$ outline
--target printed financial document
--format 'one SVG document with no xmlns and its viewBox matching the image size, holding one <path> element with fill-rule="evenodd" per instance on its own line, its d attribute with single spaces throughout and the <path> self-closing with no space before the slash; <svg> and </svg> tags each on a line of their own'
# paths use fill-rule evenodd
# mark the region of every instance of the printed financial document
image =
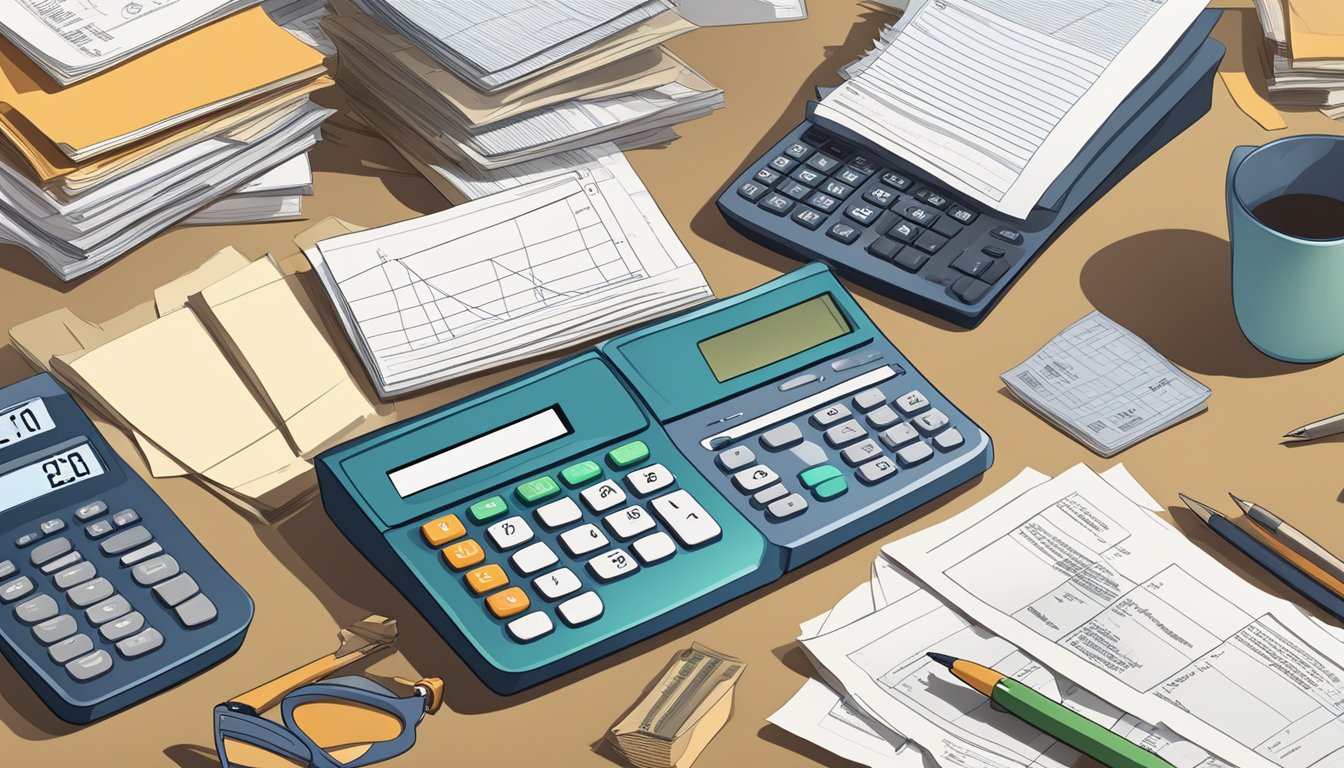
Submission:
<svg viewBox="0 0 1344 768">
<path fill-rule="evenodd" d="M 949 186 L 1009 216 L 1023 219 L 1122 101 L 1143 80 L 1203 10 L 1207 0 L 922 0 L 913 2 L 893 30 L 890 43 L 862 73 L 843 84 L 822 101 L 815 113 L 857 132 L 938 177 Z"/>
<path fill-rule="evenodd" d="M 1145 510 L 1081 464 L 1000 506 L 977 505 L 947 522 L 882 548 L 944 601 L 1038 662 L 1136 717 L 1166 726 L 1239 768 L 1339 768 L 1344 759 L 1344 644 L 1294 605 L 1266 593 L 1233 574 L 1164 521 Z"/>
</svg>

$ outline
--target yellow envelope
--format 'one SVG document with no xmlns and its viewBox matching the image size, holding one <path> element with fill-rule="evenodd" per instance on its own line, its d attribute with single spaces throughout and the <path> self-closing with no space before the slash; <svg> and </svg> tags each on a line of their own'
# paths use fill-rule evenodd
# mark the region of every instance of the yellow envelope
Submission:
<svg viewBox="0 0 1344 768">
<path fill-rule="evenodd" d="M 1293 60 L 1312 59 L 1344 59 L 1344 4 L 1339 0 L 1287 0 L 1286 4 L 1290 51 Z"/>
</svg>

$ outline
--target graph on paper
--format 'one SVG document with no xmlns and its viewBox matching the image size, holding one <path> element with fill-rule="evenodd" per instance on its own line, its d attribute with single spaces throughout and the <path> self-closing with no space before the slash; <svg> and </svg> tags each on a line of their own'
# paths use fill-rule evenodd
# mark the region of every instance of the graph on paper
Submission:
<svg viewBox="0 0 1344 768">
<path fill-rule="evenodd" d="M 446 372 L 479 366 L 481 359 L 510 360 L 545 346 L 623 326 L 707 292 L 702 276 L 682 248 L 682 258 L 661 249 L 637 251 L 634 243 L 658 244 L 642 216 L 618 215 L 615 207 L 633 204 L 628 198 L 610 198 L 621 186 L 573 175 L 542 181 L 426 217 L 321 243 L 322 275 L 362 356 L 388 392 L 443 378 Z"/>
</svg>

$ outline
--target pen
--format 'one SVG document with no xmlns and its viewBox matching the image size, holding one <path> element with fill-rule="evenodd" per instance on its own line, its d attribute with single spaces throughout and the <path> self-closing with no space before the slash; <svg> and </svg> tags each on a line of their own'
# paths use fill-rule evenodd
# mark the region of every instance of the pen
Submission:
<svg viewBox="0 0 1344 768">
<path fill-rule="evenodd" d="M 1216 533 L 1293 589 L 1339 620 L 1344 621 L 1344 599 L 1314 580 L 1246 531 L 1237 526 L 1213 508 L 1180 494 L 1181 500 L 1193 511 Z"/>
<path fill-rule="evenodd" d="M 1344 412 L 1297 428 L 1284 435 L 1285 438 L 1294 438 L 1302 440 L 1311 440 L 1344 432 Z"/>
<path fill-rule="evenodd" d="M 1274 535 L 1277 539 L 1311 560 L 1336 579 L 1344 583 L 1344 562 L 1327 550 L 1304 533 L 1279 518 L 1256 503 L 1241 499 L 1233 494 L 1229 494 L 1250 519 Z"/>
<path fill-rule="evenodd" d="M 1110 768 L 1172 768 L 1171 764 L 1154 754 L 1020 682 L 979 664 L 939 653 L 926 654 L 934 661 L 945 666 L 958 678 L 1018 718 Z"/>
</svg>

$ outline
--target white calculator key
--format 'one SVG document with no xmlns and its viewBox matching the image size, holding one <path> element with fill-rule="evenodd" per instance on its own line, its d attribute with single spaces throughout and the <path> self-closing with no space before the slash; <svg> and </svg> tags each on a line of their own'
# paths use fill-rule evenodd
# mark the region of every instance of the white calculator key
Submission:
<svg viewBox="0 0 1344 768">
<path fill-rule="evenodd" d="M 672 473 L 664 466 L 660 464 L 653 464 L 628 474 L 625 479 L 630 488 L 639 496 L 647 496 L 672 484 L 675 479 Z"/>
<path fill-rule="evenodd" d="M 873 388 L 857 393 L 853 399 L 854 404 L 859 410 L 867 412 L 886 404 L 886 395 L 879 389 Z"/>
<path fill-rule="evenodd" d="M 919 436 L 918 432 L 911 426 L 907 423 L 901 423 L 891 428 L 882 433 L 881 439 L 889 448 L 896 449 L 918 440 Z"/>
<path fill-rule="evenodd" d="M 613 549 L 589 560 L 588 566 L 592 573 L 602 582 L 609 582 L 633 573 L 639 569 L 638 564 L 632 556 L 619 549 Z"/>
<path fill-rule="evenodd" d="M 904 394 L 897 398 L 895 402 L 898 409 L 907 416 L 918 412 L 930 406 L 930 402 L 918 389 Z"/>
<path fill-rule="evenodd" d="M 763 465 L 758 465 L 738 471 L 733 477 L 734 484 L 742 491 L 746 493 L 751 493 L 778 482 L 779 476 L 771 469 Z"/>
<path fill-rule="evenodd" d="M 834 448 L 839 448 L 867 437 L 867 431 L 856 421 L 851 419 L 826 430 L 824 434 L 826 441 Z"/>
<path fill-rule="evenodd" d="M 567 497 L 540 507 L 536 510 L 536 515 L 542 525 L 550 529 L 561 527 L 580 520 L 583 513 L 573 498 Z"/>
<path fill-rule="evenodd" d="M 928 411 L 912 419 L 919 429 L 927 434 L 931 434 L 939 431 L 949 423 L 948 417 L 942 412 L 936 408 Z"/>
<path fill-rule="evenodd" d="M 738 446 L 721 452 L 717 457 L 717 462 L 724 471 L 731 472 L 754 463 L 756 458 L 753 452 L 745 446 Z"/>
<path fill-rule="evenodd" d="M 788 489 L 782 484 L 776 484 L 758 492 L 752 497 L 752 503 L 759 508 L 764 508 L 770 503 L 789 494 Z"/>
<path fill-rule="evenodd" d="M 558 562 L 558 557 L 552 549 L 544 542 L 536 542 L 516 552 L 511 558 L 512 565 L 521 575 L 527 575 L 551 566 Z"/>
<path fill-rule="evenodd" d="M 640 539 L 632 544 L 632 548 L 641 561 L 646 564 L 656 563 L 669 557 L 675 553 L 676 547 L 675 543 L 667 533 L 661 531 Z"/>
<path fill-rule="evenodd" d="M 559 604 L 557 611 L 563 620 L 571 626 L 576 626 L 590 622 L 601 616 L 603 609 L 602 601 L 595 592 L 590 591 Z"/>
<path fill-rule="evenodd" d="M 711 541 L 721 535 L 721 528 L 705 509 L 686 490 L 678 490 L 652 501 L 654 512 L 673 533 L 683 546 L 692 547 Z"/>
<path fill-rule="evenodd" d="M 814 425 L 819 428 L 825 428 L 852 415 L 848 408 L 840 404 L 835 404 L 812 414 L 811 420 Z"/>
<path fill-rule="evenodd" d="M 608 545 L 608 539 L 597 527 L 591 524 L 586 524 L 561 533 L 559 537 L 564 547 L 571 555 L 578 556 L 594 551 Z"/>
<path fill-rule="evenodd" d="M 903 466 L 909 467 L 922 462 L 930 458 L 934 453 L 932 448 L 926 443 L 922 442 L 918 442 L 901 449 L 897 452 L 897 456 Z"/>
<path fill-rule="evenodd" d="M 533 582 L 534 587 L 545 599 L 554 600 L 577 591 L 581 588 L 581 581 L 569 568 L 562 568 L 537 578 Z"/>
<path fill-rule="evenodd" d="M 640 506 L 632 506 L 610 514 L 603 519 L 606 525 L 619 539 L 630 539 L 656 526 L 651 515 Z"/>
<path fill-rule="evenodd" d="M 554 624 L 548 615 L 542 612 L 532 612 L 508 623 L 507 628 L 511 636 L 519 642 L 529 642 L 552 632 L 554 628 Z"/>
<path fill-rule="evenodd" d="M 625 503 L 626 495 L 613 480 L 606 480 L 582 491 L 581 496 L 588 507 L 595 512 L 603 512 Z"/>
<path fill-rule="evenodd" d="M 531 540 L 534 535 L 532 529 L 522 517 L 515 516 L 496 523 L 487 528 L 487 534 L 496 547 L 502 550 L 510 549 Z"/>
<path fill-rule="evenodd" d="M 964 443 L 964 438 L 958 430 L 954 428 L 945 431 L 934 437 L 934 442 L 937 447 L 942 450 L 947 451 L 954 449 L 960 446 Z"/>
</svg>

